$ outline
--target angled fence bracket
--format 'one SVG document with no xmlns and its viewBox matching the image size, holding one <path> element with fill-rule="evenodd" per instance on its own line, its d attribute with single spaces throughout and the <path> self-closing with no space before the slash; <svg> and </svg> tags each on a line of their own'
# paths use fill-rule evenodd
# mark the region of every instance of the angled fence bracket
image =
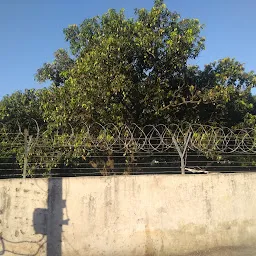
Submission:
<svg viewBox="0 0 256 256">
<path fill-rule="evenodd" d="M 185 174 L 186 160 L 187 156 L 187 152 L 188 144 L 190 140 L 192 134 L 190 131 L 184 138 L 184 145 L 183 147 L 179 146 L 179 145 L 175 137 L 173 136 L 172 135 L 172 140 L 178 153 L 180 157 L 181 165 L 181 174 Z"/>
<path fill-rule="evenodd" d="M 23 173 L 23 178 L 24 180 L 27 176 L 28 159 L 29 153 L 31 147 L 32 141 L 32 136 L 33 135 L 29 136 L 29 132 L 28 129 L 24 129 L 24 156 Z"/>
</svg>

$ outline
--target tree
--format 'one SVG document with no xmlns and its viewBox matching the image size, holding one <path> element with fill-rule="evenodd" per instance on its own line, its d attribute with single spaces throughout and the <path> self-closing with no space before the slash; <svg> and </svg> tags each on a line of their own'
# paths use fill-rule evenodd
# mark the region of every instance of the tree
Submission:
<svg viewBox="0 0 256 256">
<path fill-rule="evenodd" d="M 200 35 L 203 27 L 197 19 L 183 19 L 175 12 L 170 12 L 162 0 L 155 0 L 154 5 L 150 11 L 143 8 L 135 10 L 135 18 L 131 19 L 126 18 L 123 10 L 118 12 L 112 9 L 103 15 L 84 20 L 81 25 L 72 25 L 64 29 L 65 39 L 70 43 L 70 57 L 67 51 L 59 50 L 53 63 L 46 63 L 38 72 L 36 77 L 40 82 L 50 79 L 53 83 L 51 87 L 40 91 L 40 101 L 43 117 L 47 121 L 49 134 L 60 127 L 62 136 L 58 137 L 59 141 L 49 144 L 65 143 L 68 134 L 64 130 L 72 127 L 77 135 L 73 142 L 72 147 L 65 149 L 65 161 L 81 163 L 81 159 L 90 153 L 90 142 L 84 141 L 85 124 L 100 123 L 104 125 L 112 122 L 117 126 L 134 123 L 142 127 L 149 124 L 157 125 L 161 123 L 168 126 L 174 123 L 179 124 L 183 122 L 220 125 L 240 128 L 248 125 L 255 126 L 256 121 L 255 112 L 256 100 L 251 94 L 251 88 L 256 86 L 256 76 L 254 72 L 246 72 L 243 64 L 231 58 L 227 58 L 208 64 L 202 69 L 197 66 L 189 65 L 190 61 L 197 58 L 199 54 L 204 48 L 205 39 Z M 95 137 L 111 140 L 111 136 L 106 138 L 95 129 Z M 131 154 L 126 161 L 133 161 L 135 155 Z M 103 153 L 109 157 L 106 161 L 112 161 L 107 151 Z M 85 145 L 84 151 L 80 149 Z M 201 134 L 197 134 L 200 139 Z"/>
<path fill-rule="evenodd" d="M 177 13 L 169 11 L 162 1 L 156 0 L 153 8 L 149 11 L 142 9 L 135 10 L 135 19 L 125 19 L 124 10 L 117 12 L 111 9 L 104 15 L 85 20 L 80 26 L 74 25 L 69 26 L 64 32 L 75 60 L 66 65 L 57 65 L 57 63 L 64 63 L 56 59 L 55 63 L 59 68 L 54 68 L 61 80 L 56 80 L 56 72 L 51 78 L 55 85 L 63 85 L 59 87 L 53 86 L 43 92 L 42 100 L 45 119 L 57 125 L 70 123 L 76 126 L 84 122 L 90 123 L 94 122 L 122 124 L 134 122 L 141 126 L 160 123 L 168 124 L 183 121 L 209 123 L 220 123 L 225 125 L 232 126 L 242 122 L 246 113 L 253 113 L 253 99 L 249 91 L 256 83 L 255 73 L 251 72 L 245 72 L 243 65 L 233 59 L 227 58 L 205 66 L 204 70 L 200 70 L 197 66 L 188 65 L 189 60 L 195 59 L 204 48 L 204 39 L 200 34 L 202 26 L 197 19 L 181 19 Z M 65 54 L 65 59 L 72 59 Z"/>
<path fill-rule="evenodd" d="M 16 129 L 12 126 L 20 122 L 20 124 L 25 123 L 29 120 L 33 119 L 37 121 L 39 125 L 44 123 L 42 111 L 40 107 L 40 91 L 33 89 L 26 89 L 24 92 L 18 91 L 10 95 L 4 96 L 0 103 L 0 122 L 5 125 L 9 126 L 11 130 Z"/>
<path fill-rule="evenodd" d="M 41 109 L 40 108 L 40 101 L 39 92 L 33 89 L 28 90 L 23 91 L 25 92 L 18 91 L 10 95 L 4 96 L 0 103 L 0 151 L 1 157 L 0 166 L 1 174 L 11 174 L 9 169 L 13 168 L 16 173 L 20 166 L 22 168 L 24 161 L 24 154 L 25 150 L 24 141 L 24 129 L 27 128 L 34 136 L 37 131 L 37 125 L 42 128 L 44 122 Z"/>
<path fill-rule="evenodd" d="M 240 63 L 234 59 L 224 58 L 224 59 L 205 65 L 204 70 L 200 70 L 198 67 L 194 67 L 192 73 L 189 73 L 189 84 L 195 84 L 198 92 L 207 91 L 207 97 L 213 98 L 210 104 L 200 104 L 195 109 L 193 116 L 198 116 L 198 122 L 203 123 L 208 122 L 220 125 L 231 127 L 243 122 L 246 115 L 251 114 L 255 114 L 255 100 L 251 94 L 251 90 L 256 84 L 256 77 L 254 72 L 246 72 L 243 64 Z M 203 98 L 201 103 L 207 102 L 207 98 Z"/>
</svg>

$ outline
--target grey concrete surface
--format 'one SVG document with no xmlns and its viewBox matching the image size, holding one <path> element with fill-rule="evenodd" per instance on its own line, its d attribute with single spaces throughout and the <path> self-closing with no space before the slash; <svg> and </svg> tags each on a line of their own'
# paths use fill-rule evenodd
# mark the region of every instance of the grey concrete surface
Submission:
<svg viewBox="0 0 256 256">
<path fill-rule="evenodd" d="M 256 174 L 250 173 L 243 174 L 193 175 L 157 175 L 67 178 L 47 179 L 20 179 L 0 180 L 0 255 L 26 255 L 71 256 L 128 255 L 213 256 L 256 256 L 256 232 Z"/>
</svg>

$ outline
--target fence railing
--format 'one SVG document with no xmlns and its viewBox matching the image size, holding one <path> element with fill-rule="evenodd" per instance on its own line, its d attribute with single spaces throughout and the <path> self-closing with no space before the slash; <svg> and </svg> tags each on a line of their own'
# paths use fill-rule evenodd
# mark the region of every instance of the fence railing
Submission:
<svg viewBox="0 0 256 256">
<path fill-rule="evenodd" d="M 234 130 L 224 127 L 184 123 L 180 125 L 148 125 L 144 127 L 140 127 L 135 124 L 118 126 L 113 124 L 102 125 L 97 123 L 89 125 L 85 124 L 74 127 L 70 125 L 53 129 L 41 127 L 35 122 L 29 126 L 17 125 L 17 128 L 10 126 L 2 126 L 0 130 L 0 177 L 25 177 L 95 175 L 166 173 L 200 173 L 223 172 L 256 171 L 256 129 L 240 129 Z"/>
</svg>

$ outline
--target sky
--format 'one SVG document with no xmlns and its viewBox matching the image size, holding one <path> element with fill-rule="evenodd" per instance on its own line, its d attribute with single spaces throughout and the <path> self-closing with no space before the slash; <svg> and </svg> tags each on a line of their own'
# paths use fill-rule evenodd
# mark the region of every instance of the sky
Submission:
<svg viewBox="0 0 256 256">
<path fill-rule="evenodd" d="M 142 8 L 151 9 L 154 0 L 95 0 L 91 1 L 83 0 L 0 0 L 0 98 L 7 94 L 27 88 L 34 88 L 38 89 L 48 85 L 46 84 L 40 84 L 34 80 L 34 76 L 38 68 L 42 66 L 44 62 L 49 62 L 53 60 L 53 54 L 57 49 L 62 48 L 68 49 L 68 45 L 65 41 L 62 29 L 71 24 L 80 24 L 86 18 L 90 18 L 104 13 L 110 8 L 118 9 L 125 8 L 126 17 L 133 17 L 135 8 Z M 202 52 L 195 62 L 197 64 L 201 66 L 210 62 L 226 57 L 233 57 L 245 64 L 246 70 L 252 70 L 256 71 L 256 49 L 255 45 L 256 37 L 255 29 L 256 25 L 256 0 L 165 0 L 165 3 L 171 11 L 176 11 L 180 14 L 182 18 L 198 18 L 205 26 L 201 36 L 206 36 L 206 50 Z"/>
</svg>

